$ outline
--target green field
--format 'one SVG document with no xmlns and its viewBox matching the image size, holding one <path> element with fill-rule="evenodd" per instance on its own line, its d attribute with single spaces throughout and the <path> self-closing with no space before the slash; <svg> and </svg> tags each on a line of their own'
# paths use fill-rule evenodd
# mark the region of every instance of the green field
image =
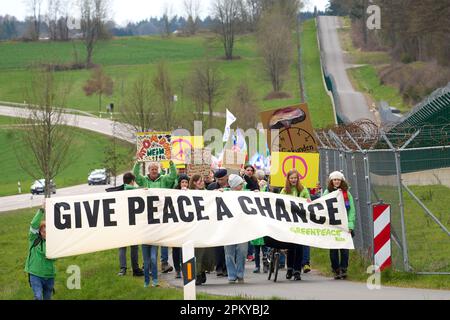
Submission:
<svg viewBox="0 0 450 320">
<path fill-rule="evenodd" d="M 406 234 L 408 247 L 409 263 L 413 269 L 412 273 L 390 270 L 382 273 L 382 285 L 392 286 L 426 288 L 437 289 L 450 289 L 450 275 L 418 275 L 414 272 L 450 272 L 450 239 L 410 196 L 405 190 L 403 194 L 404 199 Z M 450 197 L 440 197 L 450 192 L 450 188 L 441 186 L 415 186 L 409 187 L 439 219 L 446 227 L 450 229 L 450 214 L 448 210 L 450 203 Z M 377 193 L 384 202 L 393 204 L 391 211 L 391 223 L 398 236 L 401 237 L 400 230 L 400 216 L 398 208 L 398 193 L 396 188 L 384 186 L 377 187 Z M 349 269 L 349 280 L 356 281 L 366 281 L 369 275 L 365 272 L 370 263 L 364 260 L 360 255 L 353 251 L 351 255 Z M 318 269 L 322 272 L 331 276 L 331 270 L 328 253 L 321 250 L 311 249 L 312 267 Z M 403 261 L 397 246 L 392 241 L 392 253 L 395 269 L 400 271 L 403 266 Z"/>
<path fill-rule="evenodd" d="M 159 37 L 140 37 L 118 38 L 108 42 L 101 42 L 94 54 L 94 63 L 103 65 L 106 73 L 114 79 L 115 87 L 113 97 L 103 99 L 102 113 L 108 103 L 113 102 L 119 107 L 130 83 L 142 73 L 153 75 L 157 61 L 165 60 L 169 68 L 178 97 L 183 95 L 179 86 L 192 69 L 194 65 L 208 56 L 218 64 L 220 72 L 226 79 L 225 95 L 216 107 L 216 111 L 223 112 L 227 106 L 237 87 L 243 81 L 247 81 L 257 100 L 257 103 L 262 110 L 299 103 L 298 77 L 294 63 L 291 71 L 291 75 L 285 86 L 284 91 L 288 92 L 292 98 L 279 100 L 264 100 L 265 96 L 271 92 L 271 87 L 262 70 L 262 60 L 258 55 L 255 36 L 238 36 L 235 47 L 235 55 L 241 58 L 231 62 L 220 59 L 223 54 L 222 46 L 214 36 L 206 35 L 188 38 L 177 38 L 163 39 Z M 43 42 L 37 43 L 3 42 L 0 46 L 2 57 L 0 64 L 0 101 L 17 102 L 21 103 L 25 102 L 24 89 L 30 75 L 29 65 L 38 62 L 69 62 L 74 60 L 73 45 L 77 48 L 80 61 L 84 59 L 84 51 L 80 42 L 62 43 Z M 332 106 L 322 83 L 319 55 L 314 20 L 306 21 L 303 37 L 305 78 L 308 101 L 313 114 L 321 114 L 321 117 L 313 116 L 314 125 L 318 127 L 327 126 L 333 122 Z M 98 114 L 99 110 L 97 97 L 85 97 L 82 88 L 90 75 L 90 71 L 81 71 L 59 72 L 58 76 L 73 84 L 68 100 L 67 107 Z M 175 107 L 175 113 L 182 117 L 191 110 L 190 101 L 182 97 Z M 215 126 L 222 126 L 221 122 Z"/>
<path fill-rule="evenodd" d="M 104 149 L 110 142 L 109 138 L 99 134 L 84 130 L 70 128 L 73 130 L 74 138 L 70 156 L 72 160 L 70 166 L 56 177 L 55 182 L 58 189 L 64 187 L 87 183 L 87 179 L 88 175 L 91 170 L 101 168 L 104 158 Z M 19 130 L 14 124 L 16 120 L 13 118 L 4 117 L 0 116 L 0 148 L 2 151 L 0 155 L 0 166 L 2 167 L 3 181 L 0 187 L 0 196 L 13 195 L 18 194 L 18 181 L 21 181 L 22 193 L 29 193 L 29 189 L 34 179 L 22 170 L 17 160 L 14 141 L 17 141 L 18 135 L 23 134 L 22 129 Z M 130 144 L 123 142 L 118 142 L 118 152 L 127 164 L 120 166 L 120 170 L 124 171 L 131 168 L 131 160 L 133 156 L 133 152 Z M 24 152 L 20 156 L 30 157 L 32 156 Z"/>
<path fill-rule="evenodd" d="M 56 293 L 54 299 L 61 300 L 183 300 L 183 290 L 168 288 L 168 284 L 162 283 L 162 288 L 143 288 L 143 278 L 135 278 L 130 275 L 123 277 L 116 276 L 118 269 L 118 254 L 116 250 L 103 252 L 69 258 L 60 259 L 56 262 L 57 272 L 55 287 Z M 28 246 L 27 238 L 30 224 L 36 209 L 25 209 L 0 215 L 0 254 L 4 257 L 0 266 L 0 300 L 33 300 L 33 294 L 28 282 L 28 277 L 23 270 L 27 254 Z M 66 283 L 70 275 L 65 272 L 72 265 L 79 266 L 81 271 L 81 290 L 71 290 L 67 289 Z M 199 300 L 226 299 L 242 299 L 238 297 L 232 298 L 223 298 L 200 293 L 196 296 Z M 143 257 L 140 253 L 140 262 Z"/>
<path fill-rule="evenodd" d="M 355 47 L 351 38 L 351 23 L 349 17 L 342 17 L 343 26 L 339 31 L 339 35 L 342 48 L 347 54 L 347 58 L 351 64 L 362 65 L 348 70 L 349 77 L 356 90 L 360 91 L 369 96 L 373 103 L 384 101 L 388 102 L 390 106 L 395 107 L 401 111 L 406 112 L 410 111 L 411 107 L 403 101 L 402 97 L 397 87 L 382 84 L 377 72 L 378 68 L 391 63 L 391 58 L 388 52 L 382 51 L 363 51 Z"/>
<path fill-rule="evenodd" d="M 401 111 L 405 113 L 410 111 L 410 107 L 404 103 L 403 99 L 399 93 L 397 88 L 381 84 L 375 67 L 371 65 L 360 67 L 348 70 L 353 82 L 356 86 L 356 90 L 365 93 L 369 95 L 376 101 L 384 101 L 388 102 L 390 106 L 395 107 Z"/>
</svg>

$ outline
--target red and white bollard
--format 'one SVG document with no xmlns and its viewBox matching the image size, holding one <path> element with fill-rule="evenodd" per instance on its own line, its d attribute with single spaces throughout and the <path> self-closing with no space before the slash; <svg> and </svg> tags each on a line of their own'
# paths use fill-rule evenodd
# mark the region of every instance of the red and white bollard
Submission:
<svg viewBox="0 0 450 320">
<path fill-rule="evenodd" d="M 379 271 L 383 271 L 387 268 L 391 267 L 392 263 L 391 252 L 391 206 L 386 204 L 381 204 L 379 205 L 374 205 L 373 208 L 374 234 L 374 263 Z"/>
</svg>

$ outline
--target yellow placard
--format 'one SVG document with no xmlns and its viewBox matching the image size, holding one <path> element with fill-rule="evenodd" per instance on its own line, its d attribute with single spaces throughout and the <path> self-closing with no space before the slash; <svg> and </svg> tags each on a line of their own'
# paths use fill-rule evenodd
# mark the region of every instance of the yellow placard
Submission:
<svg viewBox="0 0 450 320">
<path fill-rule="evenodd" d="M 186 168 L 186 156 L 195 149 L 202 149 L 204 146 L 204 136 L 172 136 L 171 143 L 171 147 L 172 153 L 171 157 L 172 161 L 176 164 L 177 168 Z M 170 166 L 168 161 L 161 162 L 163 168 L 166 169 Z"/>
<path fill-rule="evenodd" d="M 319 153 L 282 153 L 274 152 L 271 156 L 271 185 L 277 187 L 284 187 L 286 182 L 286 177 L 288 172 L 293 169 L 297 169 L 300 175 L 301 183 L 308 188 L 315 188 L 319 181 L 319 171 L 320 157 Z"/>
</svg>

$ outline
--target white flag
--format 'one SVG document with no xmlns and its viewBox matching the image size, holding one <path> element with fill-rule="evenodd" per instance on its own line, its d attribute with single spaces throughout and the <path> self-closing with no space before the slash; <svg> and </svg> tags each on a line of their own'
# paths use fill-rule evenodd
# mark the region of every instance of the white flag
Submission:
<svg viewBox="0 0 450 320">
<path fill-rule="evenodd" d="M 226 122 L 225 131 L 223 137 L 223 142 L 227 142 L 229 139 L 231 130 L 231 126 L 237 119 L 227 108 Z"/>
</svg>

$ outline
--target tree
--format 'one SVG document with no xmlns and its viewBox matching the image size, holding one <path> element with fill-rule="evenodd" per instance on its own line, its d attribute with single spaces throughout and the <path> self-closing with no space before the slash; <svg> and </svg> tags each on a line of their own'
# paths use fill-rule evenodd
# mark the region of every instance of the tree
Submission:
<svg viewBox="0 0 450 320">
<path fill-rule="evenodd" d="M 238 0 L 215 0 L 214 6 L 214 14 L 216 21 L 216 32 L 219 34 L 224 48 L 226 60 L 232 60 L 233 56 L 234 44 L 239 22 L 239 11 Z"/>
<path fill-rule="evenodd" d="M 186 25 L 187 33 L 190 35 L 195 35 L 197 32 L 199 28 L 200 18 L 199 20 L 200 12 L 200 1 L 198 0 L 184 0 L 183 4 L 186 16 L 186 21 L 187 19 Z"/>
<path fill-rule="evenodd" d="M 29 35 L 31 40 L 35 41 L 39 40 L 40 36 L 41 18 L 42 18 L 41 13 L 42 6 L 43 0 L 25 0 L 25 3 L 28 8 L 28 9 L 31 14 L 29 33 L 31 33 Z"/>
<path fill-rule="evenodd" d="M 104 159 L 103 164 L 108 173 L 111 174 L 114 179 L 114 187 L 118 186 L 117 185 L 117 177 L 119 173 L 119 169 L 122 164 L 125 164 L 125 159 L 123 155 L 118 153 L 117 146 L 117 133 L 116 128 L 117 124 L 114 120 L 113 127 L 113 136 L 109 139 L 110 143 L 105 147 L 104 152 Z"/>
<path fill-rule="evenodd" d="M 203 119 L 204 106 L 208 106 L 209 122 L 209 126 L 212 128 L 214 108 L 217 102 L 223 95 L 223 89 L 225 81 L 217 66 L 212 63 L 208 58 L 197 65 L 193 70 L 190 77 L 190 83 L 188 91 L 190 96 L 197 108 L 197 112 L 201 114 L 201 119 Z"/>
<path fill-rule="evenodd" d="M 44 71 L 35 71 L 32 76 L 30 83 L 26 91 L 26 98 L 29 104 L 26 108 L 28 115 L 22 122 L 28 133 L 21 135 L 21 142 L 18 146 L 16 155 L 19 163 L 23 170 L 36 180 L 45 177 L 45 195 L 47 199 L 51 196 L 50 183 L 59 173 L 69 166 L 73 157 L 70 152 L 73 138 L 73 130 L 67 126 L 67 121 L 63 113 L 62 109 L 65 105 L 66 99 L 70 91 L 70 85 L 65 81 L 56 82 L 55 74 L 51 71 L 46 70 Z M 23 157 L 24 153 L 30 153 L 34 157 Z"/>
<path fill-rule="evenodd" d="M 155 123 L 156 117 L 155 113 L 156 109 L 156 98 L 151 80 L 145 73 L 142 73 L 132 84 L 126 96 L 123 104 L 120 109 L 121 116 L 125 123 L 135 132 L 145 132 L 151 130 Z"/>
<path fill-rule="evenodd" d="M 163 21 L 162 32 L 163 37 L 165 37 L 169 38 L 171 34 L 172 14 L 172 8 L 168 6 L 170 5 L 167 2 L 164 6 L 162 21 Z"/>
<path fill-rule="evenodd" d="M 153 79 L 153 85 L 159 102 L 162 108 L 162 116 L 161 121 L 164 130 L 171 130 L 173 125 L 173 121 L 174 93 L 171 80 L 167 66 L 165 62 L 161 61 L 157 66 L 157 72 Z"/>
<path fill-rule="evenodd" d="M 80 0 L 79 4 L 81 12 L 81 29 L 83 34 L 83 38 L 84 44 L 86 48 L 87 53 L 86 62 L 86 67 L 89 68 L 92 64 L 92 60 L 93 52 L 98 41 L 101 37 L 105 27 L 104 26 L 107 19 L 109 8 L 109 0 Z"/>
<path fill-rule="evenodd" d="M 242 81 L 240 85 L 236 89 L 236 91 L 232 99 L 231 103 L 230 110 L 237 118 L 237 127 L 245 130 L 255 128 L 258 122 L 257 117 L 259 110 L 256 99 L 254 94 L 251 90 L 249 86 L 247 81 Z"/>
<path fill-rule="evenodd" d="M 261 19 L 258 32 L 258 41 L 259 49 L 263 58 L 264 64 L 264 69 L 272 85 L 273 91 L 278 93 L 282 90 L 284 81 L 289 74 L 290 67 L 293 59 L 293 47 L 290 27 L 286 21 L 286 17 L 275 10 L 274 12 L 268 13 Z"/>
<path fill-rule="evenodd" d="M 111 77 L 105 74 L 101 67 L 98 67 L 93 70 L 91 77 L 83 88 L 84 91 L 87 96 L 90 96 L 94 94 L 97 94 L 99 98 L 99 112 L 101 112 L 102 102 L 102 95 L 111 96 L 113 92 L 114 83 Z"/>
</svg>

